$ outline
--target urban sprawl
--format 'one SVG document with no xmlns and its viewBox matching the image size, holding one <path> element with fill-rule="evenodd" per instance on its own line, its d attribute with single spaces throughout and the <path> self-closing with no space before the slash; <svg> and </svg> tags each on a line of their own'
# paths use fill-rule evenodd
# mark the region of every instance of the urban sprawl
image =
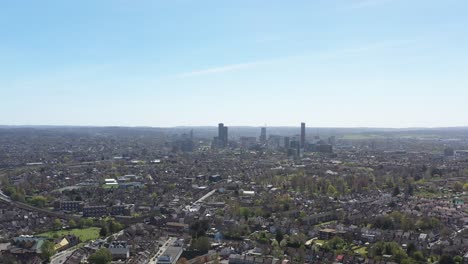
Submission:
<svg viewBox="0 0 468 264">
<path fill-rule="evenodd" d="M 231 264 L 322 263 L 468 263 L 468 128 L 414 129 L 373 129 L 307 128 L 305 122 L 297 127 L 228 127 L 221 123 L 216 127 L 134 128 L 110 127 L 0 127 L 0 263 L 137 263 L 146 264 L 227 263 Z"/>
</svg>

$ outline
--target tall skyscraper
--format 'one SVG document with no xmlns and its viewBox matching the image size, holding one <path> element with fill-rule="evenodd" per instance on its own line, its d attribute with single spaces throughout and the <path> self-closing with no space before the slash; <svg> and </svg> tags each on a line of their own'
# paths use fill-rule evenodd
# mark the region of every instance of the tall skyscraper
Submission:
<svg viewBox="0 0 468 264">
<path fill-rule="evenodd" d="M 224 123 L 219 123 L 218 126 L 218 132 L 217 143 L 218 147 L 224 148 L 225 147 L 228 145 L 228 127 L 223 124 Z"/>
<path fill-rule="evenodd" d="M 266 127 L 262 127 L 261 129 L 260 142 L 261 144 L 265 144 L 266 142 Z"/>
<path fill-rule="evenodd" d="M 300 143 L 300 147 L 303 148 L 305 147 L 305 128 L 306 130 L 305 124 L 303 121 L 301 124 L 301 132 Z"/>
<path fill-rule="evenodd" d="M 224 129 L 224 125 L 223 123 L 219 123 L 218 126 L 218 136 L 219 140 L 221 140 L 225 137 L 223 137 Z"/>
<path fill-rule="evenodd" d="M 227 147 L 228 145 L 228 128 L 229 127 L 225 126 L 223 132 L 223 147 Z"/>
</svg>

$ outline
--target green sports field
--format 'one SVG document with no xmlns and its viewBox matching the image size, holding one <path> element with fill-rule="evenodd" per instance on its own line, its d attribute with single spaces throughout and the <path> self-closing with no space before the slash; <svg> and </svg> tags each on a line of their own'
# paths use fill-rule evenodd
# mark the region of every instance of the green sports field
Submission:
<svg viewBox="0 0 468 264">
<path fill-rule="evenodd" d="M 85 242 L 99 238 L 99 233 L 100 229 L 96 227 L 89 227 L 91 228 L 79 229 L 63 230 L 55 231 L 51 231 L 44 233 L 39 234 L 36 236 L 43 236 L 52 238 L 57 237 L 61 237 L 70 234 L 77 236 L 81 241 L 81 242 Z"/>
</svg>

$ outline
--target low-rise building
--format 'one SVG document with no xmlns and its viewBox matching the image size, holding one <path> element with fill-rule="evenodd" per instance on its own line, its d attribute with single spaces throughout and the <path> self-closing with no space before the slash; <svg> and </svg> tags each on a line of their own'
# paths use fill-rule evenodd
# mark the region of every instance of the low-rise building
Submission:
<svg viewBox="0 0 468 264">
<path fill-rule="evenodd" d="M 213 175 L 209 176 L 209 181 L 212 182 L 217 182 L 221 180 L 221 176 L 217 174 L 218 175 Z"/>
<path fill-rule="evenodd" d="M 9 252 L 14 255 L 29 254 L 39 254 L 43 251 L 41 251 L 42 244 L 49 239 L 44 237 L 40 237 L 25 235 L 24 235 L 17 237 L 13 238 L 11 245 L 9 249 Z"/>
<path fill-rule="evenodd" d="M 175 222 L 169 222 L 165 224 L 168 231 L 178 232 L 182 232 L 188 230 L 188 224 L 179 223 Z"/>
<path fill-rule="evenodd" d="M 130 256 L 130 251 L 129 247 L 125 241 L 112 241 L 108 246 L 108 250 L 111 252 L 113 260 L 124 260 L 129 258 Z"/>
<path fill-rule="evenodd" d="M 108 215 L 108 211 L 106 206 L 102 205 L 98 205 L 100 206 L 85 206 L 83 209 L 83 217 L 100 217 Z"/>
<path fill-rule="evenodd" d="M 111 215 L 132 216 L 131 215 L 136 211 L 134 210 L 135 206 L 134 204 L 121 204 L 119 205 L 115 205 L 111 207 Z"/>
<path fill-rule="evenodd" d="M 331 238 L 337 234 L 337 231 L 334 229 L 326 228 L 319 231 L 319 238 L 322 240 L 327 240 Z"/>
<path fill-rule="evenodd" d="M 169 246 L 164 252 L 158 259 L 157 262 L 157 264 L 175 264 L 181 255 L 183 251 L 182 247 Z"/>
<path fill-rule="evenodd" d="M 60 210 L 72 212 L 78 212 L 82 211 L 84 206 L 84 202 L 80 201 L 60 201 Z"/>
</svg>

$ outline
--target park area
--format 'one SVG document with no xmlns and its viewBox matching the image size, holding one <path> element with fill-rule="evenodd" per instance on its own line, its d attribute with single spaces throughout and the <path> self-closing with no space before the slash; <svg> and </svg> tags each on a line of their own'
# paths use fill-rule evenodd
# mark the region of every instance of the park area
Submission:
<svg viewBox="0 0 468 264">
<path fill-rule="evenodd" d="M 94 240 L 100 237 L 99 234 L 100 228 L 94 227 L 88 227 L 90 228 L 79 229 L 61 230 L 55 231 L 51 231 L 44 233 L 38 234 L 38 236 L 43 236 L 51 238 L 56 238 L 65 236 L 71 234 L 69 235 L 74 235 L 79 238 L 81 242 L 86 242 L 92 240 Z"/>
</svg>

